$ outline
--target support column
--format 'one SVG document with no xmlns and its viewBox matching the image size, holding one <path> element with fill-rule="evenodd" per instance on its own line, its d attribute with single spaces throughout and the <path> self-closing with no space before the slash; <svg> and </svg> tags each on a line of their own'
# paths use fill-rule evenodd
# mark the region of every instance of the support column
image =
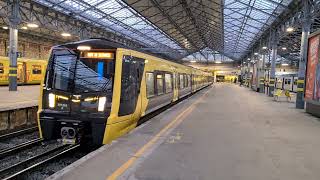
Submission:
<svg viewBox="0 0 320 180">
<path fill-rule="evenodd" d="M 305 104 L 304 99 L 304 93 L 305 73 L 306 65 L 308 46 L 308 36 L 310 32 L 310 27 L 311 23 L 310 18 L 310 6 L 308 2 L 309 1 L 304 1 L 304 8 L 303 10 L 304 14 L 304 18 L 302 28 L 302 33 L 301 42 L 300 55 L 299 68 L 297 86 L 297 93 L 296 104 L 296 108 L 300 109 L 304 109 Z"/>
<path fill-rule="evenodd" d="M 11 3 L 11 14 L 9 18 L 10 25 L 9 40 L 9 56 L 10 60 L 9 71 L 9 91 L 17 91 L 17 66 L 18 46 L 18 26 L 20 22 L 19 9 L 19 0 L 12 0 Z"/>
<path fill-rule="evenodd" d="M 260 71 L 259 75 L 260 73 L 259 82 L 259 88 L 260 86 L 259 91 L 260 93 L 264 93 L 264 85 L 265 77 L 264 79 L 265 73 L 265 54 L 263 54 L 262 57 L 262 61 L 260 65 L 260 69 L 259 73 Z"/>
<path fill-rule="evenodd" d="M 270 72 L 269 87 L 269 96 L 272 97 L 273 97 L 273 95 L 275 88 L 275 70 L 277 54 L 277 42 L 278 40 L 277 33 L 278 32 L 274 31 L 272 33 L 272 50 L 271 55 L 272 53 L 271 66 Z"/>
</svg>

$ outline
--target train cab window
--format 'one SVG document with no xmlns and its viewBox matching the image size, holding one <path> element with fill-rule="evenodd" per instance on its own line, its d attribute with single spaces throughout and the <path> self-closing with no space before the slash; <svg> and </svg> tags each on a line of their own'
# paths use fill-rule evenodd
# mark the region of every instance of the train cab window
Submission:
<svg viewBox="0 0 320 180">
<path fill-rule="evenodd" d="M 41 74 L 41 65 L 32 65 L 32 74 Z"/>
<path fill-rule="evenodd" d="M 179 78 L 179 82 L 180 86 L 179 84 L 179 89 L 183 89 L 184 87 L 184 77 L 181 73 L 180 75 Z"/>
<path fill-rule="evenodd" d="M 4 67 L 3 63 L 0 63 L 0 74 L 3 74 L 4 72 Z"/>
<path fill-rule="evenodd" d="M 154 74 L 152 73 L 146 73 L 146 85 L 147 97 L 149 98 L 154 96 L 155 95 L 154 88 Z"/>
<path fill-rule="evenodd" d="M 163 81 L 164 79 L 162 74 L 157 74 L 156 78 L 157 84 L 157 94 L 160 95 L 164 94 L 164 85 Z"/>
<path fill-rule="evenodd" d="M 165 77 L 166 89 L 166 93 L 171 93 L 173 89 L 172 88 L 172 75 L 171 74 L 167 74 L 166 72 Z"/>
</svg>

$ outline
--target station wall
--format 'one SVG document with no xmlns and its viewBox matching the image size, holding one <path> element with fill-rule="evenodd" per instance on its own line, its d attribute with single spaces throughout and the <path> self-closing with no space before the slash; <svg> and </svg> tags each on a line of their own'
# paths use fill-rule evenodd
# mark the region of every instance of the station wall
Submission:
<svg viewBox="0 0 320 180">
<path fill-rule="evenodd" d="M 47 39 L 34 36 L 20 35 L 19 33 L 18 40 L 18 51 L 21 56 L 26 58 L 39 59 L 48 59 L 50 48 L 55 45 L 61 43 L 61 42 L 49 40 Z M 0 32 L 0 56 L 7 56 L 8 54 L 9 40 L 7 32 Z"/>
</svg>

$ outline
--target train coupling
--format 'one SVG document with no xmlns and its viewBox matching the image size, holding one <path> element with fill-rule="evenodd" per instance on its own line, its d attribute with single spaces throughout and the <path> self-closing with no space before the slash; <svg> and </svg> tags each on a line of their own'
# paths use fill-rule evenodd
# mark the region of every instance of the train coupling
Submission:
<svg viewBox="0 0 320 180">
<path fill-rule="evenodd" d="M 62 123 L 62 124 L 66 125 L 61 127 L 60 134 L 62 139 L 62 143 L 65 144 L 75 144 L 80 143 L 81 140 L 83 135 L 82 127 L 77 123 L 68 124 L 66 123 Z"/>
</svg>

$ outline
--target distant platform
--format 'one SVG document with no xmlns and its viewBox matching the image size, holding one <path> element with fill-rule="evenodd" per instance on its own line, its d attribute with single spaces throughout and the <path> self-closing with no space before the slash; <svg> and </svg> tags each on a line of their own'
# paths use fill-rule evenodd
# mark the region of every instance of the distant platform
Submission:
<svg viewBox="0 0 320 180">
<path fill-rule="evenodd" d="M 174 180 L 178 179 L 189 180 L 199 179 L 204 180 L 210 180 L 214 179 L 221 180 L 255 180 L 288 179 L 292 180 L 311 179 L 319 179 L 320 175 L 319 171 L 320 161 L 319 153 L 320 145 L 320 122 L 318 118 L 308 115 L 302 110 L 295 109 L 295 102 L 276 102 L 270 97 L 236 85 L 228 84 L 215 84 L 213 88 L 207 88 L 174 106 L 137 128 L 130 133 L 86 156 L 63 170 L 47 179 L 80 180 L 94 179 L 159 180 Z"/>
<path fill-rule="evenodd" d="M 40 92 L 40 86 L 38 85 L 29 85 L 27 86 L 18 86 L 18 91 L 10 91 L 8 90 L 8 86 L 1 86 L 0 89 L 0 111 L 3 111 L 15 109 L 24 108 L 38 105 L 38 103 Z"/>
</svg>

